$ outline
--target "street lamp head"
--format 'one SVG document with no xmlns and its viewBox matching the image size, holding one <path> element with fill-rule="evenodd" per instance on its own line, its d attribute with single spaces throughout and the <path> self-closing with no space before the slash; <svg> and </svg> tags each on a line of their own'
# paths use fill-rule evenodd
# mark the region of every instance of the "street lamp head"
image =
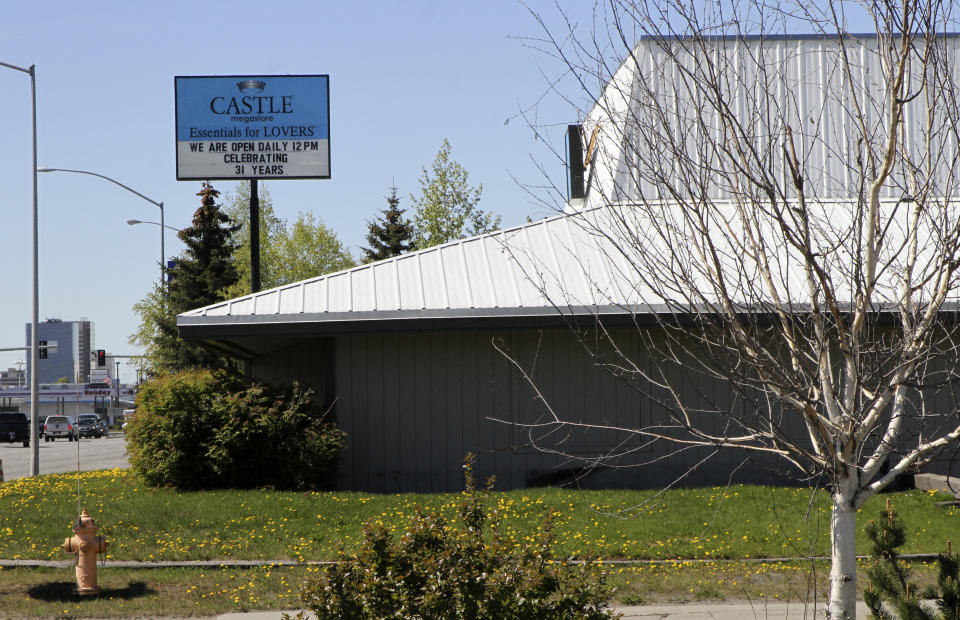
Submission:
<svg viewBox="0 0 960 620">
<path fill-rule="evenodd" d="M 36 240 L 37 236 L 36 225 L 36 174 L 40 172 L 62 172 L 82 174 L 98 177 L 116 185 L 158 207 L 160 211 L 160 220 L 159 225 L 161 229 L 160 241 L 161 251 L 161 259 L 160 263 L 161 273 L 161 287 L 165 281 L 164 258 L 165 254 L 164 245 L 164 206 L 162 201 L 156 201 L 150 198 L 115 179 L 96 172 L 83 170 L 51 168 L 46 166 L 37 166 L 36 153 L 36 124 L 34 118 L 34 156 L 33 163 L 35 167 L 34 174 L 34 261 L 35 272 L 38 261 L 37 245 Z M 32 413 L 32 419 L 36 420 L 35 398 Z M 130 220 L 127 224 L 151 223 Z M 34 298 L 35 314 L 38 304 L 35 293 Z M 34 318 L 33 326 L 37 324 L 38 319 Z M 34 75 L 31 67 L 30 76 Z M 33 475 L 38 474 L 34 470 Z M 35 351 L 39 350 L 34 346 Z M 35 282 L 35 292 L 37 287 Z M 36 454 L 36 444 L 34 448 Z"/>
</svg>

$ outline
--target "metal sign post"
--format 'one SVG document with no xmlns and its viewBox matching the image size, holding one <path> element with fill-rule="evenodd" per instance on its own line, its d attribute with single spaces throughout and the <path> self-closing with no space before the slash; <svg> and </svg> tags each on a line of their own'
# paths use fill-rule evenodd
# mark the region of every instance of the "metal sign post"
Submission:
<svg viewBox="0 0 960 620">
<path fill-rule="evenodd" d="M 258 188 L 258 180 L 255 178 L 250 178 L 250 185 L 249 219 L 250 223 L 249 229 L 250 239 L 250 265 L 251 293 L 255 293 L 261 291 L 260 262 L 260 241 L 259 236 L 260 222 Z"/>
</svg>

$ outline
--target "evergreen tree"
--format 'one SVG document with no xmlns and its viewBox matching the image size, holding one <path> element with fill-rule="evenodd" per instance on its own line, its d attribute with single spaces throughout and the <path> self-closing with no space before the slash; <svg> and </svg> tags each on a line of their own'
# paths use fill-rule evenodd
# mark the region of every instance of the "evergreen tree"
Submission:
<svg viewBox="0 0 960 620">
<path fill-rule="evenodd" d="M 187 247 L 176 263 L 175 276 L 169 287 L 169 297 L 173 310 L 177 313 L 212 304 L 222 299 L 220 291 L 236 282 L 238 274 L 233 255 L 237 245 L 233 237 L 238 228 L 215 201 L 220 194 L 206 181 L 197 195 L 201 197 L 201 206 L 194 214 L 191 226 L 181 231 L 178 236 Z"/>
<path fill-rule="evenodd" d="M 893 509 L 889 498 L 877 520 L 870 520 L 865 530 L 872 546 L 873 565 L 866 570 L 870 582 L 863 592 L 864 600 L 873 617 L 880 620 L 960 620 L 960 563 L 951 551 L 949 540 L 947 552 L 939 554 L 937 559 L 938 571 L 937 583 L 921 588 L 912 581 L 913 571 L 902 559 L 899 550 L 906 542 L 906 529 L 902 521 Z"/>
<path fill-rule="evenodd" d="M 496 230 L 500 224 L 500 217 L 477 208 L 483 185 L 474 188 L 468 184 L 468 172 L 457 162 L 451 159 L 451 147 L 449 141 L 444 138 L 430 171 L 423 167 L 420 181 L 421 193 L 419 198 L 410 196 L 415 209 L 414 232 L 414 242 L 416 249 L 422 249 L 455 240 Z"/>
<path fill-rule="evenodd" d="M 178 345 L 176 336 L 175 316 L 170 310 L 165 288 L 154 284 L 153 289 L 132 307 L 139 318 L 139 324 L 136 332 L 129 337 L 128 342 L 143 349 L 144 357 L 136 359 L 138 368 L 147 377 L 154 376 L 169 368 L 174 356 L 168 352 Z"/>
<path fill-rule="evenodd" d="M 413 226 L 409 220 L 403 216 L 405 211 L 399 207 L 400 200 L 397 194 L 397 188 L 394 184 L 391 188 L 391 193 L 387 198 L 388 208 L 381 210 L 382 217 L 377 220 L 367 222 L 369 230 L 366 237 L 369 247 L 362 249 L 365 255 L 364 262 L 372 262 L 400 255 L 413 249 Z"/>
<path fill-rule="evenodd" d="M 155 291 L 135 307 L 144 323 L 131 340 L 139 344 L 148 344 L 139 341 L 146 339 L 151 341 L 147 347 L 153 373 L 173 372 L 190 368 L 222 368 L 230 366 L 231 362 L 220 354 L 180 339 L 176 326 L 176 314 L 215 303 L 223 298 L 221 292 L 236 282 L 238 275 L 233 256 L 236 246 L 233 236 L 237 228 L 216 202 L 219 193 L 206 181 L 198 194 L 201 198 L 201 206 L 194 214 L 191 226 L 177 234 L 187 248 L 176 259 L 176 267 L 171 271 L 173 278 L 164 291 Z M 146 325 L 147 320 L 154 324 Z"/>
</svg>

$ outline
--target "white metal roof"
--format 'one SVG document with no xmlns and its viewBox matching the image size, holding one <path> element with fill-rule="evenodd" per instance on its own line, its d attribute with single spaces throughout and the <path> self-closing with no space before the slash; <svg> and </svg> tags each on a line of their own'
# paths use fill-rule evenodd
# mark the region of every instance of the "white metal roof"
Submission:
<svg viewBox="0 0 960 620">
<path fill-rule="evenodd" d="M 696 250 L 676 254 L 668 245 L 686 240 L 679 227 L 676 240 L 663 234 L 663 222 L 672 220 L 672 203 L 662 202 L 660 213 L 627 205 L 596 207 L 442 245 L 218 303 L 182 314 L 177 321 L 181 325 L 264 323 L 305 323 L 414 320 L 429 318 L 480 318 L 558 314 L 558 310 L 591 314 L 630 311 L 662 311 L 663 305 L 685 299 L 712 304 L 711 265 L 698 263 Z M 735 204 L 718 202 L 710 220 L 731 227 L 731 233 L 713 241 L 732 282 L 740 278 L 739 302 L 755 305 L 779 301 L 801 304 L 808 302 L 802 255 L 787 242 L 773 224 L 763 224 L 764 256 L 777 292 L 742 279 L 758 279 L 760 270 L 743 241 L 749 233 L 738 234 Z M 825 201 L 809 206 L 816 247 L 836 258 L 825 267 L 836 281 L 845 281 L 852 258 L 838 242 L 855 223 L 854 201 Z M 689 275 L 689 281 L 669 301 L 652 292 L 650 279 L 676 268 Z M 896 304 L 901 294 L 896 277 L 877 284 L 877 303 Z M 936 268 L 936 243 L 919 248 L 919 265 L 928 270 Z M 882 257 L 889 270 L 896 271 L 901 260 L 895 239 L 886 246 L 892 254 Z M 936 221 L 932 221 L 921 238 L 937 239 Z M 891 225 L 888 236 L 902 239 L 905 232 Z M 898 201 L 886 201 L 884 210 L 897 209 Z M 960 208 L 958 202 L 947 204 L 951 214 Z"/>
<path fill-rule="evenodd" d="M 315 315 L 369 312 L 397 316 L 396 312 L 428 310 L 453 313 L 474 309 L 553 308 L 550 300 L 561 294 L 573 304 L 582 305 L 630 303 L 631 298 L 614 276 L 618 269 L 611 265 L 589 233 L 566 216 L 560 215 L 492 233 L 461 240 L 233 299 L 184 313 L 180 317 L 205 317 L 295 315 Z M 598 277 L 607 284 L 602 292 L 591 283 L 594 278 L 583 273 L 588 264 L 600 269 Z"/>
</svg>

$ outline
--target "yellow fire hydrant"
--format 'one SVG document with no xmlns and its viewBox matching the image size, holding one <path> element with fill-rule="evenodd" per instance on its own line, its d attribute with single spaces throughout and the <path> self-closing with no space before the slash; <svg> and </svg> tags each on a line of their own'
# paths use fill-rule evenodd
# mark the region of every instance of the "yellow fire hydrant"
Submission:
<svg viewBox="0 0 960 620">
<path fill-rule="evenodd" d="M 102 536 L 95 535 L 99 527 L 84 508 L 73 527 L 75 535 L 71 538 L 66 538 L 62 546 L 64 552 L 76 554 L 76 585 L 75 593 L 81 595 L 90 595 L 99 593 L 100 589 L 97 584 L 97 576 L 96 557 L 97 553 L 105 553 L 108 544 Z"/>
</svg>

